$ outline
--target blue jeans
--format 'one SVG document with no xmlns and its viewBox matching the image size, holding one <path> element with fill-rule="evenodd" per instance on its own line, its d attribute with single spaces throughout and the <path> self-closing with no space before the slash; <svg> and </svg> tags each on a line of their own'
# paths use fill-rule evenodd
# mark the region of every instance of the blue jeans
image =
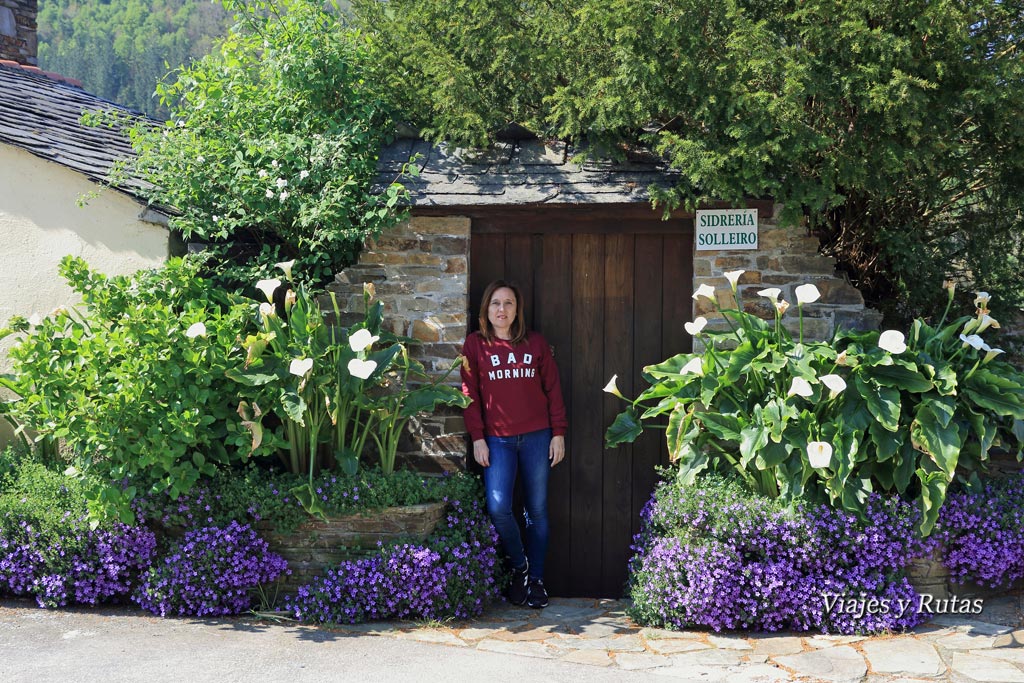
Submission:
<svg viewBox="0 0 1024 683">
<path fill-rule="evenodd" d="M 483 468 L 487 510 L 514 568 L 522 567 L 528 558 L 530 578 L 543 578 L 549 535 L 547 508 L 547 490 L 550 467 L 549 448 L 552 435 L 551 428 L 511 437 L 485 436 L 489 451 L 489 466 Z M 521 476 L 525 501 L 526 543 L 525 551 L 519 527 L 511 509 L 517 471 Z"/>
</svg>

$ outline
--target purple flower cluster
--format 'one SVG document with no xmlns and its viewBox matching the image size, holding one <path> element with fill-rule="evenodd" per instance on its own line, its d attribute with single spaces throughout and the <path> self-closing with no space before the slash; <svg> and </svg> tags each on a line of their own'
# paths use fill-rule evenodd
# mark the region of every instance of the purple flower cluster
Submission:
<svg viewBox="0 0 1024 683">
<path fill-rule="evenodd" d="M 367 558 L 348 561 L 309 584 L 299 588 L 297 595 L 286 600 L 286 610 L 303 622 L 353 623 L 377 619 L 440 619 L 450 617 L 465 618 L 481 614 L 485 603 L 499 595 L 497 576 L 501 570 L 497 554 L 497 536 L 484 510 L 482 501 L 450 500 L 446 523 L 422 544 L 403 543 L 380 548 L 377 554 Z"/>
<path fill-rule="evenodd" d="M 954 579 L 960 583 L 973 582 L 992 588 L 1006 587 L 1024 576 L 1024 475 L 1009 478 L 988 480 L 982 490 L 957 492 L 948 496 L 939 517 L 936 534 L 943 542 L 945 564 Z"/>
<path fill-rule="evenodd" d="M 269 550 L 267 543 L 258 537 L 253 529 L 244 523 L 232 522 L 225 527 L 204 527 L 186 532 L 182 539 L 174 543 L 168 553 L 145 573 L 132 599 L 145 609 L 162 616 L 173 615 L 205 616 L 234 614 L 250 609 L 254 590 L 260 585 L 275 581 L 287 568 L 285 560 Z"/>
<path fill-rule="evenodd" d="M 156 538 L 148 529 L 118 523 L 108 528 L 90 529 L 84 518 L 74 520 L 68 512 L 64 517 L 67 525 L 60 536 L 55 538 L 39 531 L 30 521 L 8 514 L 0 524 L 0 594 L 32 595 L 41 607 L 61 607 L 70 604 L 92 605 L 127 596 L 140 573 L 149 566 L 156 551 Z"/>
<path fill-rule="evenodd" d="M 630 571 L 633 616 L 641 623 L 678 628 L 698 625 L 715 629 L 802 630 L 848 633 L 910 628 L 924 619 L 914 610 L 916 594 L 902 572 L 911 559 L 927 553 L 934 543 L 917 538 L 915 510 L 907 504 L 874 496 L 867 503 L 864 521 L 826 506 L 790 508 L 747 492 L 734 482 L 710 477 L 694 486 L 686 487 L 674 482 L 661 484 L 642 513 L 642 529 L 635 539 Z M 856 607 L 874 598 L 882 608 L 860 610 Z M 913 605 L 901 614 L 898 604 Z"/>
</svg>

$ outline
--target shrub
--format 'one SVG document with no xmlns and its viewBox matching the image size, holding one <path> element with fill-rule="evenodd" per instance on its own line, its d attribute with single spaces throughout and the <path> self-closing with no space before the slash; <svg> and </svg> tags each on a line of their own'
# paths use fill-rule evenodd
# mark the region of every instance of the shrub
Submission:
<svg viewBox="0 0 1024 683">
<path fill-rule="evenodd" d="M 631 616 L 641 624 L 679 629 L 693 626 L 774 631 L 785 629 L 851 633 L 907 628 L 921 622 L 916 594 L 902 572 L 911 559 L 927 552 L 933 543 L 920 541 L 915 532 L 917 517 L 911 505 L 873 495 L 866 504 L 866 521 L 825 506 L 788 506 L 750 492 L 737 482 L 711 475 L 690 486 L 677 479 L 660 484 L 642 514 L 642 528 L 635 541 L 630 567 Z M 878 607 L 867 607 L 874 598 Z"/>
<path fill-rule="evenodd" d="M 244 334 L 251 312 L 249 303 L 209 287 L 192 266 L 173 260 L 165 268 L 112 278 L 90 270 L 83 260 L 66 257 L 61 264 L 61 273 L 83 300 L 82 311 L 59 309 L 41 321 L 12 320 L 10 330 L 25 335 L 10 352 L 15 378 L 0 381 L 19 396 L 7 406 L 14 418 L 47 439 L 62 439 L 73 453 L 74 464 L 80 472 L 94 474 L 90 497 L 93 514 L 116 513 L 126 524 L 134 521 L 129 502 L 143 488 L 167 489 L 173 496 L 188 490 L 201 476 L 213 474 L 217 466 L 247 460 L 254 444 L 237 411 L 242 386 L 225 376 L 239 336 Z M 268 438 L 262 447 L 271 450 L 275 444 Z"/>
<path fill-rule="evenodd" d="M 710 331 L 700 316 L 686 327 L 706 345 L 702 352 L 677 356 L 644 368 L 643 376 L 650 384 L 609 427 L 605 438 L 610 446 L 632 441 L 643 431 L 643 421 L 668 416 L 667 447 L 684 480 L 691 483 L 704 470 L 731 474 L 766 496 L 827 503 L 859 515 L 872 492 L 896 493 L 919 502 L 923 533 L 928 533 L 937 518 L 948 485 L 958 472 L 965 476 L 984 469 L 992 446 L 1015 447 L 1018 458 L 1024 433 L 1024 374 L 996 357 L 1003 351 L 989 347 L 979 334 L 997 324 L 987 312 L 988 294 L 977 294 L 977 315 L 931 325 L 918 318 L 906 338 L 900 331 L 837 332 L 829 342 L 804 341 L 802 307 L 819 299 L 818 289 L 808 284 L 796 287 L 800 335 L 793 340 L 782 318 L 789 305 L 776 287 L 758 292 L 775 311 L 774 321 L 766 321 L 739 309 L 721 310 L 730 331 Z M 693 296 L 713 300 L 714 291 L 704 284 Z M 741 271 L 727 273 L 735 296 Z M 621 396 L 612 381 L 606 390 Z"/>
<path fill-rule="evenodd" d="M 1024 576 L 1024 474 L 1011 478 L 991 480 L 973 490 L 961 490 L 949 496 L 940 514 L 937 534 L 943 543 L 943 561 L 954 579 L 962 584 L 969 581 L 993 588 L 1007 587 Z"/>
<path fill-rule="evenodd" d="M 473 482 L 472 490 L 467 486 L 448 500 L 450 506 L 445 525 L 421 544 L 399 543 L 381 547 L 379 553 L 369 558 L 347 561 L 311 583 L 298 589 L 297 595 L 286 600 L 285 609 L 303 622 L 352 623 L 374 619 L 441 619 L 451 617 L 464 618 L 480 614 L 487 602 L 497 596 L 501 569 L 497 553 L 497 535 L 486 514 L 478 484 Z"/>
<path fill-rule="evenodd" d="M 269 551 L 267 544 L 248 525 L 232 522 L 225 527 L 205 527 L 186 532 L 182 539 L 173 543 L 168 553 L 145 573 L 131 598 L 143 608 L 161 616 L 176 615 L 209 616 L 235 614 L 250 609 L 254 591 L 262 584 L 270 583 L 286 570 L 286 562 L 279 556 Z"/>
</svg>

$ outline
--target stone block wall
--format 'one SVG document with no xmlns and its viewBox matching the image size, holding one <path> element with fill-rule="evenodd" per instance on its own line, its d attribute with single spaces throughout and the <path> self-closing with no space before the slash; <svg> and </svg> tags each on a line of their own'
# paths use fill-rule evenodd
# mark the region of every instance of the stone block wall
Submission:
<svg viewBox="0 0 1024 683">
<path fill-rule="evenodd" d="M 806 229 L 797 227 L 783 228 L 778 225 L 777 219 L 782 207 L 775 206 L 771 216 L 759 215 L 758 250 L 712 250 L 695 252 L 693 290 L 704 283 L 715 288 L 718 301 L 714 305 L 703 297 L 693 303 L 693 315 L 706 317 L 709 329 L 722 330 L 729 328 L 719 309 L 737 307 L 736 297 L 744 310 L 767 320 L 774 320 L 775 312 L 772 302 L 756 293 L 765 288 L 779 288 L 782 292 L 781 297 L 792 305 L 783 318 L 783 325 L 794 334 L 800 330 L 794 288 L 805 283 L 814 284 L 822 294 L 818 301 L 804 306 L 804 337 L 814 339 L 828 339 L 837 327 L 848 329 L 875 329 L 882 319 L 878 312 L 865 308 L 863 297 L 847 280 L 836 273 L 834 259 L 818 254 L 819 242 Z M 737 297 L 733 296 L 724 272 L 745 270 L 738 283 Z"/>
<path fill-rule="evenodd" d="M 37 39 L 36 34 L 37 0 L 0 0 L 0 60 L 11 60 L 20 64 L 37 66 Z"/>
<path fill-rule="evenodd" d="M 443 375 L 458 358 L 468 327 L 470 218 L 456 216 L 435 217 L 415 216 L 389 230 L 379 238 L 367 240 L 358 263 L 339 274 L 328 290 L 334 292 L 345 315 L 340 323 L 347 326 L 362 319 L 364 282 L 373 284 L 377 298 L 384 303 L 384 327 L 395 334 L 415 338 L 420 343 L 411 347 L 410 354 L 436 375 Z M 411 420 L 409 432 L 400 444 L 398 458 L 424 471 L 449 471 L 463 468 L 466 451 L 465 431 L 460 409 L 442 409 L 437 415 Z M 452 385 L 460 385 L 457 368 L 447 379 Z"/>
</svg>

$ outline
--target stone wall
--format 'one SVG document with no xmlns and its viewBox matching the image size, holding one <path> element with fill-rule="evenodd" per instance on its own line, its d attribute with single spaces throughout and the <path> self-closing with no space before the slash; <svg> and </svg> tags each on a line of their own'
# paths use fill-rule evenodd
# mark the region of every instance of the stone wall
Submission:
<svg viewBox="0 0 1024 683">
<path fill-rule="evenodd" d="M 882 319 L 878 312 L 865 308 L 862 294 L 846 280 L 835 272 L 834 259 L 818 254 L 819 240 L 803 228 L 780 228 L 776 219 L 783 207 L 776 205 L 771 216 L 759 215 L 758 249 L 695 251 L 693 290 L 703 284 L 714 287 L 718 298 L 717 307 L 703 297 L 694 302 L 693 315 L 708 318 L 708 329 L 729 329 L 718 309 L 735 308 L 737 304 L 724 273 L 730 271 L 745 270 L 738 283 L 737 295 L 744 310 L 767 320 L 774 320 L 775 312 L 772 302 L 756 293 L 762 289 L 775 288 L 782 290 L 781 298 L 793 305 L 783 317 L 783 323 L 793 334 L 799 330 L 795 290 L 800 284 L 813 283 L 822 294 L 818 302 L 804 306 L 804 338 L 827 339 L 838 326 L 847 329 L 875 329 Z"/>
<path fill-rule="evenodd" d="M 336 294 L 341 308 L 347 312 L 341 324 L 346 326 L 362 319 L 364 283 L 373 283 L 377 298 L 384 303 L 385 327 L 395 334 L 412 337 L 419 341 L 409 352 L 431 372 L 443 375 L 458 358 L 467 330 L 470 219 L 465 217 L 429 217 L 415 216 L 388 231 L 378 239 L 367 240 L 357 265 L 344 270 L 328 288 Z M 399 459 L 413 462 L 418 469 L 429 471 L 462 469 L 466 450 L 461 410 L 445 409 L 432 417 L 411 420 L 409 432 L 399 447 Z M 457 369 L 448 377 L 451 384 L 458 385 L 460 380 Z"/>
<path fill-rule="evenodd" d="M 37 66 L 37 39 L 36 34 L 37 0 L 0 0 L 0 60 L 10 60 L 27 65 Z"/>
</svg>

